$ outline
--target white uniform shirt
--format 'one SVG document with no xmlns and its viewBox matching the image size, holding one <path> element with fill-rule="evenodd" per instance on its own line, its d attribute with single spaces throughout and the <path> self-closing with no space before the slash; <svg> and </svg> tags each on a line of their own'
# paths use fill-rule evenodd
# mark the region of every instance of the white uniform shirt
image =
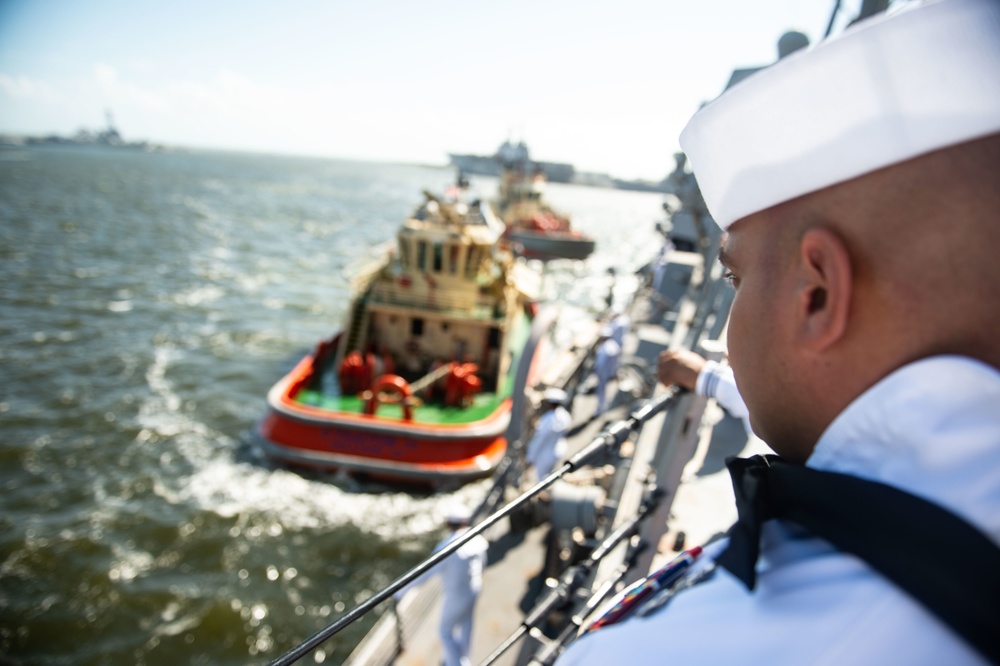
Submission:
<svg viewBox="0 0 1000 666">
<path fill-rule="evenodd" d="M 435 575 L 440 575 L 446 604 L 464 601 L 475 597 L 482 590 L 482 579 L 489 543 L 482 535 L 477 535 L 455 552 L 411 582 L 394 596 L 398 602 L 408 591 L 418 587 Z M 466 532 L 470 528 L 464 527 L 452 531 L 436 545 L 433 552 L 436 553 Z"/>
<path fill-rule="evenodd" d="M 540 417 L 534 434 L 526 449 L 525 460 L 534 467 L 539 480 L 549 474 L 559 460 L 566 455 L 567 443 L 565 435 L 571 425 L 572 419 L 568 411 L 563 406 L 557 406 L 544 414 Z"/>
<path fill-rule="evenodd" d="M 599 345 L 595 359 L 594 370 L 600 380 L 606 381 L 614 377 L 618 370 L 621 348 L 619 344 L 612 338 L 609 337 Z"/>
<path fill-rule="evenodd" d="M 486 561 L 486 555 L 489 544 L 483 536 L 477 535 L 442 562 L 439 566 L 446 603 L 450 600 L 470 598 L 478 594 L 482 588 L 482 576 Z M 435 552 L 441 549 L 466 532 L 469 528 L 460 528 L 447 537 L 435 547 Z"/>
<path fill-rule="evenodd" d="M 624 338 L 631 325 L 631 319 L 626 313 L 620 312 L 613 317 L 610 323 L 611 329 L 611 338 L 617 342 L 620 348 L 624 346 Z"/>
<path fill-rule="evenodd" d="M 791 524 L 774 521 L 764 524 L 756 588 L 752 593 L 721 567 L 709 581 L 677 595 L 663 610 L 595 631 L 572 644 L 556 665 L 629 663 L 774 664 L 840 665 L 845 664 L 980 664 L 986 661 L 924 607 L 853 556 L 842 553 Z M 1000 372 L 976 361 L 953 356 L 928 359 L 904 367 L 878 383 L 846 408 L 823 434 L 806 465 L 886 483 L 939 504 L 957 514 L 1000 544 Z M 961 553 L 946 554 L 948 544 L 937 544 L 929 533 L 924 547 L 942 549 L 942 563 L 961 567 Z"/>
</svg>

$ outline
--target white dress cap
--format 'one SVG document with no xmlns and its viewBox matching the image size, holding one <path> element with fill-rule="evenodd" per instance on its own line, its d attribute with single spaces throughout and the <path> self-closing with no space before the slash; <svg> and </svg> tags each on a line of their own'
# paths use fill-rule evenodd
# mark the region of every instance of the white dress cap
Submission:
<svg viewBox="0 0 1000 666">
<path fill-rule="evenodd" d="M 456 504 L 447 506 L 445 513 L 445 517 L 446 523 L 454 525 L 463 525 L 469 523 L 471 519 L 471 513 L 466 507 Z"/>
<path fill-rule="evenodd" d="M 694 115 L 679 140 L 691 163 L 710 212 L 722 230 L 742 218 L 778 204 L 916 156 L 1000 131 L 1000 0 L 943 0 L 862 21 L 835 38 L 794 54 L 734 86 Z"/>
<path fill-rule="evenodd" d="M 547 388 L 543 394 L 543 401 L 556 404 L 564 404 L 568 397 L 567 393 L 563 390 L 558 388 Z"/>
</svg>

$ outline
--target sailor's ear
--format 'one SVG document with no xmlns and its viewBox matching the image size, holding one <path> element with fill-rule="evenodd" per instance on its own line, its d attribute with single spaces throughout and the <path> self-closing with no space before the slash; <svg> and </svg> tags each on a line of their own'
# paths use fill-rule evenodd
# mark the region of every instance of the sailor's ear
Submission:
<svg viewBox="0 0 1000 666">
<path fill-rule="evenodd" d="M 814 228 L 805 232 L 799 243 L 799 276 L 798 307 L 801 325 L 799 332 L 805 345 L 814 351 L 820 351 L 839 341 L 846 334 L 849 318 L 853 284 L 850 255 L 842 238 L 830 229 Z"/>
</svg>

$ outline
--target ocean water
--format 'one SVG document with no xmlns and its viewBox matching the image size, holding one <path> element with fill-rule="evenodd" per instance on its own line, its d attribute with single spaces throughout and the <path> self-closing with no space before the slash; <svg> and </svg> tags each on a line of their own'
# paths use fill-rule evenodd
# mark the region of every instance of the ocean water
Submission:
<svg viewBox="0 0 1000 666">
<path fill-rule="evenodd" d="M 346 309 L 348 273 L 391 238 L 424 189 L 440 192 L 455 178 L 452 169 L 263 155 L 202 152 L 147 153 L 99 148 L 0 148 L 0 663 L 17 664 L 265 664 L 360 602 L 423 559 L 441 535 L 440 520 L 451 502 L 476 503 L 488 481 L 474 483 L 445 496 L 358 485 L 331 476 L 301 474 L 272 465 L 247 443 L 246 434 L 263 414 L 266 390 L 314 343 L 337 329 Z M 598 252 L 585 263 L 557 262 L 544 268 L 544 297 L 584 312 L 602 308 L 610 288 L 618 301 L 629 298 L 635 270 L 654 256 L 659 244 L 653 224 L 662 217 L 660 195 L 552 184 L 546 198 L 598 241 Z M 351 626 L 303 661 L 342 662 L 375 619 L 374 615 Z M 472 186 L 487 199 L 496 193 L 496 179 L 473 177 Z"/>
</svg>

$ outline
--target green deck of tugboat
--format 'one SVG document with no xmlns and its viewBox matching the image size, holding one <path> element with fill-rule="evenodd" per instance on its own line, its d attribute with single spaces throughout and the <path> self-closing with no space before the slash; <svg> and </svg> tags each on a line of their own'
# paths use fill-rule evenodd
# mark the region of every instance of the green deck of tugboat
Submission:
<svg viewBox="0 0 1000 666">
<path fill-rule="evenodd" d="M 507 396 L 493 393 L 476 395 L 470 407 L 447 407 L 441 404 L 424 404 L 413 409 L 413 423 L 446 425 L 472 423 L 485 419 L 495 412 Z M 360 414 L 364 412 L 364 401 L 356 396 L 329 396 L 313 390 L 303 390 L 294 398 L 298 402 L 330 411 Z M 384 404 L 379 406 L 377 414 L 380 419 L 388 419 L 403 420 L 403 409 L 401 405 L 392 405 Z"/>
<path fill-rule="evenodd" d="M 496 412 L 510 395 L 520 357 L 531 330 L 531 320 L 526 316 L 522 316 L 519 324 L 510 331 L 507 342 L 507 350 L 513 356 L 507 376 L 501 378 L 497 392 L 484 392 L 474 396 L 471 405 L 464 407 L 448 407 L 437 401 L 414 406 L 412 423 L 435 425 L 458 425 L 477 422 L 488 418 Z M 332 395 L 311 389 L 303 389 L 292 398 L 297 402 L 333 412 L 360 414 L 364 412 L 364 401 L 358 396 Z M 380 404 L 377 413 L 380 419 L 404 421 L 403 407 L 399 404 Z"/>
</svg>

